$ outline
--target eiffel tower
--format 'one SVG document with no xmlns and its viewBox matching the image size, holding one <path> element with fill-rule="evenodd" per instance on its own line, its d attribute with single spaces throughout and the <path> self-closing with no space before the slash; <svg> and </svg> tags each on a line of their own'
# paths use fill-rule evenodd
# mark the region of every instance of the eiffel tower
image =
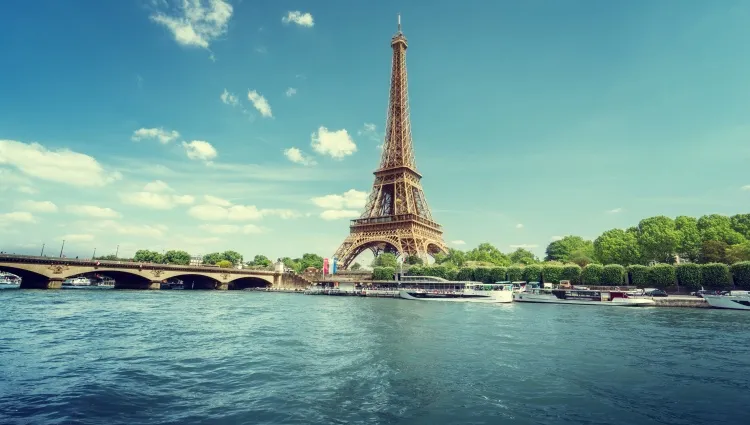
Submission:
<svg viewBox="0 0 750 425">
<path fill-rule="evenodd" d="M 417 171 L 412 144 L 411 127 L 409 110 L 406 59 L 407 40 L 401 30 L 401 19 L 398 15 L 398 32 L 391 38 L 391 46 L 393 50 L 390 92 L 384 144 L 379 168 L 374 172 L 375 180 L 364 211 L 359 219 L 351 220 L 350 234 L 338 249 L 334 256 L 343 270 L 362 252 L 369 248 L 376 257 L 385 251 L 404 256 L 416 255 L 426 261 L 427 256 L 448 251 L 442 236 L 442 227 L 433 220 L 420 182 L 421 174 Z"/>
</svg>

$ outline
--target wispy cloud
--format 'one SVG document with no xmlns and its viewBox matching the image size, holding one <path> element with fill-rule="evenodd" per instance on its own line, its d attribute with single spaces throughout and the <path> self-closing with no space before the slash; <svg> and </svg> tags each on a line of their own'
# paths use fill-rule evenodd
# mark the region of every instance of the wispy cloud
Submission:
<svg viewBox="0 0 750 425">
<path fill-rule="evenodd" d="M 466 243 L 465 241 L 461 240 L 456 240 L 449 242 L 453 245 L 465 245 Z"/>
<path fill-rule="evenodd" d="M 520 223 L 519 223 L 514 226 L 518 229 L 524 228 L 524 225 Z"/>
<path fill-rule="evenodd" d="M 305 27 L 314 27 L 314 21 L 313 16 L 309 13 L 303 13 L 299 11 L 289 11 L 286 16 L 282 17 L 282 23 L 287 24 L 293 23 L 300 26 Z"/>
<path fill-rule="evenodd" d="M 220 96 L 220 100 L 225 104 L 233 106 L 238 106 L 239 104 L 239 100 L 235 94 L 231 93 L 226 89 L 225 88 L 223 92 Z"/>
<path fill-rule="evenodd" d="M 272 111 L 267 99 L 255 90 L 250 90 L 248 93 L 248 100 L 250 100 L 256 110 L 264 117 L 269 118 L 273 117 Z"/>
<path fill-rule="evenodd" d="M 174 13 L 156 12 L 149 17 L 152 21 L 165 27 L 169 30 L 177 43 L 186 46 L 208 49 L 211 42 L 226 33 L 229 21 L 233 12 L 233 6 L 226 0 L 188 0 L 177 2 Z"/>
<path fill-rule="evenodd" d="M 299 149 L 295 147 L 292 147 L 284 150 L 284 154 L 286 158 L 295 163 L 308 166 L 316 164 L 315 160 L 310 157 L 306 155 Z"/>
<path fill-rule="evenodd" d="M 745 185 L 740 188 L 740 189 L 744 191 L 750 191 L 750 185 Z"/>
<path fill-rule="evenodd" d="M 166 144 L 180 137 L 180 133 L 175 130 L 166 130 L 160 127 L 161 128 L 141 128 L 135 131 L 131 137 L 131 140 L 136 141 L 140 141 L 146 139 L 154 139 L 158 140 L 161 144 Z"/>
<path fill-rule="evenodd" d="M 606 213 L 610 214 L 614 214 L 619 213 L 623 211 L 623 208 L 619 207 L 618 208 L 610 209 L 612 210 L 607 210 Z"/>
<path fill-rule="evenodd" d="M 290 97 L 294 96 L 297 92 L 297 89 L 292 87 L 290 87 L 286 90 L 285 95 L 286 97 Z"/>
</svg>

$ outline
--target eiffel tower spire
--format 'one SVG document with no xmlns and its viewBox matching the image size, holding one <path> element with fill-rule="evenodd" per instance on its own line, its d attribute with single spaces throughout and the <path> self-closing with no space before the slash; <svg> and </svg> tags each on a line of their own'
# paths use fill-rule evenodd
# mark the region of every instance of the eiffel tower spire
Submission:
<svg viewBox="0 0 750 425">
<path fill-rule="evenodd" d="M 441 252 L 448 252 L 442 237 L 442 227 L 434 222 L 420 182 L 422 175 L 417 171 L 413 148 L 408 96 L 408 85 L 406 61 L 407 40 L 401 30 L 401 18 L 399 14 L 397 33 L 391 38 L 392 59 L 390 93 L 383 151 L 379 167 L 374 173 L 376 179 L 361 218 L 351 221 L 350 234 L 335 254 L 342 268 L 346 268 L 363 250 L 370 249 L 376 256 L 385 251 L 398 255 L 416 255 L 423 258 Z"/>
</svg>

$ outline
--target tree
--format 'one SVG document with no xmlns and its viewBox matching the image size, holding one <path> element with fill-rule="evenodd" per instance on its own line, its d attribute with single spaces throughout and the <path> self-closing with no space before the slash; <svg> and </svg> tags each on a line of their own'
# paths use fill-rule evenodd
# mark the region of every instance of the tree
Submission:
<svg viewBox="0 0 750 425">
<path fill-rule="evenodd" d="M 697 226 L 700 232 L 703 241 L 720 241 L 730 245 L 742 243 L 746 241 L 745 237 L 733 229 L 732 225 L 732 221 L 729 217 L 718 214 L 712 214 L 700 217 L 697 222 Z M 735 222 L 740 223 L 739 219 Z"/>
<path fill-rule="evenodd" d="M 508 256 L 489 243 L 481 243 L 481 244 L 466 254 L 466 260 L 471 261 L 476 261 L 487 262 L 499 266 L 507 266 L 511 264 L 511 261 Z"/>
<path fill-rule="evenodd" d="M 510 261 L 514 264 L 521 264 L 528 265 L 535 264 L 539 262 L 535 255 L 531 252 L 523 248 L 518 248 L 513 252 L 509 256 Z"/>
<path fill-rule="evenodd" d="M 95 257 L 96 260 L 111 261 L 116 261 L 120 259 L 116 256 L 111 254 L 109 255 L 102 256 L 98 257 Z"/>
<path fill-rule="evenodd" d="M 255 255 L 253 260 L 248 264 L 252 266 L 267 267 L 272 265 L 272 264 L 271 260 L 267 257 L 263 255 Z"/>
<path fill-rule="evenodd" d="M 743 236 L 745 239 L 750 240 L 750 214 L 738 214 L 730 217 L 730 221 L 732 229 Z"/>
<path fill-rule="evenodd" d="M 725 250 L 725 259 L 728 264 L 733 264 L 739 262 L 750 261 L 750 243 L 747 242 L 745 243 L 729 246 Z"/>
<path fill-rule="evenodd" d="M 230 250 L 226 250 L 228 251 L 224 251 L 221 255 L 223 259 L 228 261 L 232 263 L 231 264 L 235 266 L 241 264 L 243 261 L 243 256 L 239 253 L 235 251 Z"/>
<path fill-rule="evenodd" d="M 299 263 L 300 270 L 304 270 L 310 267 L 313 267 L 319 270 L 322 269 L 324 261 L 323 257 L 313 253 L 304 253 L 301 259 L 294 260 Z"/>
<path fill-rule="evenodd" d="M 157 263 L 160 264 L 164 262 L 163 256 L 159 252 L 147 250 L 137 250 L 133 258 L 134 261 L 139 262 Z"/>
<path fill-rule="evenodd" d="M 372 267 L 390 267 L 395 269 L 398 268 L 398 262 L 395 254 L 388 252 L 384 252 L 374 258 L 371 264 Z"/>
<path fill-rule="evenodd" d="M 450 247 L 447 254 L 441 253 L 436 254 L 434 258 L 436 264 L 442 264 L 451 265 L 457 267 L 463 267 L 467 259 L 467 255 L 462 251 Z"/>
<path fill-rule="evenodd" d="M 546 249 L 546 261 L 572 262 L 572 258 L 574 253 L 580 257 L 593 257 L 593 245 L 591 241 L 585 240 L 579 236 L 568 235 L 559 240 L 551 242 Z"/>
<path fill-rule="evenodd" d="M 593 252 L 590 253 L 588 248 L 583 248 L 585 249 L 580 249 L 572 252 L 570 256 L 570 262 L 579 266 L 580 267 L 584 267 L 595 262 L 593 258 Z"/>
<path fill-rule="evenodd" d="M 606 231 L 593 242 L 595 256 L 598 261 L 603 264 L 617 264 L 625 266 L 637 263 L 640 256 L 638 252 L 637 239 L 633 234 L 620 229 L 612 229 Z"/>
<path fill-rule="evenodd" d="M 191 257 L 190 254 L 185 251 L 181 250 L 170 250 L 165 253 L 163 257 L 163 261 L 168 264 L 183 265 L 189 265 Z"/>
<path fill-rule="evenodd" d="M 674 220 L 665 216 L 657 216 L 644 219 L 639 222 L 638 229 L 638 245 L 645 261 L 651 261 L 672 263 L 680 240 L 680 236 L 676 229 Z"/>
<path fill-rule="evenodd" d="M 210 265 L 215 265 L 220 261 L 224 258 L 223 257 L 221 253 L 216 252 L 214 253 L 210 253 L 203 256 L 202 260 L 203 264 Z"/>
<path fill-rule="evenodd" d="M 350 269 L 354 271 L 360 270 L 363 267 L 358 263 L 356 262 L 350 266 Z"/>
<path fill-rule="evenodd" d="M 224 259 L 220 260 L 215 264 L 221 268 L 231 268 L 233 265 L 231 261 Z"/>
<path fill-rule="evenodd" d="M 681 256 L 685 256 L 692 262 L 698 261 L 700 256 L 701 242 L 701 236 L 697 225 L 697 221 L 694 217 L 682 216 L 678 216 L 675 220 L 675 227 L 679 234 L 679 239 L 677 251 Z"/>
<path fill-rule="evenodd" d="M 415 255 L 409 255 L 404 258 L 404 264 L 411 265 L 421 265 L 424 263 L 423 260 L 419 256 Z"/>
<path fill-rule="evenodd" d="M 702 263 L 720 263 L 726 261 L 726 251 L 728 247 L 727 243 L 721 241 L 709 240 L 702 243 L 701 255 L 701 259 L 700 259 Z"/>
</svg>

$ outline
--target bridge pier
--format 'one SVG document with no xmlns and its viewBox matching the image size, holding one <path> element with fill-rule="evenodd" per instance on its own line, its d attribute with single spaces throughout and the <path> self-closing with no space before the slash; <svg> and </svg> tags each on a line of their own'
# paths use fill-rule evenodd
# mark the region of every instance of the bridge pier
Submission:
<svg viewBox="0 0 750 425">
<path fill-rule="evenodd" d="M 121 281 L 115 280 L 114 289 L 122 289 L 145 290 L 160 290 L 161 286 L 161 281 L 150 281 L 152 282 L 141 281 L 125 280 Z"/>
<path fill-rule="evenodd" d="M 34 279 L 26 278 L 21 281 L 20 289 L 58 289 L 62 288 L 63 279 L 58 278 L 42 279 Z"/>
<path fill-rule="evenodd" d="M 218 283 L 216 286 L 216 290 L 228 290 L 228 283 Z"/>
</svg>

